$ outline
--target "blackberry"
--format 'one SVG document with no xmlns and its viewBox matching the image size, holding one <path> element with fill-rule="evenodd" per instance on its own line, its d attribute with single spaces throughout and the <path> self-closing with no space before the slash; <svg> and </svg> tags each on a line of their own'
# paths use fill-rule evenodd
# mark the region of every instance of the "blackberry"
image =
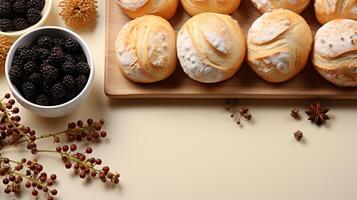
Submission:
<svg viewBox="0 0 357 200">
<path fill-rule="evenodd" d="M 63 48 L 64 47 L 65 39 L 61 37 L 60 38 L 56 38 L 53 40 L 54 46 L 60 47 Z"/>
<path fill-rule="evenodd" d="M 78 74 L 88 76 L 90 72 L 90 69 L 88 64 L 84 62 L 79 62 L 77 65 L 77 72 Z"/>
<path fill-rule="evenodd" d="M 40 62 L 42 62 L 46 60 L 50 55 L 50 51 L 44 48 L 39 48 L 38 51 L 38 58 Z"/>
<path fill-rule="evenodd" d="M 26 74 L 30 74 L 38 71 L 39 70 L 38 67 L 35 62 L 31 61 L 27 62 L 23 67 L 23 69 Z"/>
<path fill-rule="evenodd" d="M 12 62 L 12 66 L 16 65 L 19 66 L 23 66 L 24 62 L 20 57 L 21 56 L 15 55 Z"/>
<path fill-rule="evenodd" d="M 11 20 L 9 19 L 0 19 L 0 31 L 5 32 L 9 32 L 13 30 L 13 24 Z"/>
<path fill-rule="evenodd" d="M 23 30 L 29 27 L 29 24 L 26 19 L 21 17 L 18 17 L 16 18 L 12 21 L 14 29 L 14 30 L 18 31 Z"/>
<path fill-rule="evenodd" d="M 38 10 L 42 11 L 43 8 L 45 4 L 45 0 L 28 0 L 26 3 L 26 5 L 27 9 L 34 8 Z"/>
<path fill-rule="evenodd" d="M 33 60 L 37 57 L 37 54 L 36 49 L 31 48 L 26 46 L 22 46 L 17 49 L 15 53 L 19 58 L 20 59 L 24 62 L 28 61 Z"/>
<path fill-rule="evenodd" d="M 28 79 L 28 81 L 33 83 L 37 86 L 41 86 L 42 84 L 42 77 L 40 73 L 34 72 L 36 73 L 31 74 Z"/>
<path fill-rule="evenodd" d="M 50 65 L 47 65 L 43 67 L 42 66 L 41 73 L 45 82 L 51 83 L 56 81 L 58 77 L 59 73 L 58 69 Z"/>
<path fill-rule="evenodd" d="M 69 62 L 76 63 L 76 61 L 72 55 L 70 54 L 66 54 L 65 57 L 66 62 Z"/>
<path fill-rule="evenodd" d="M 68 75 L 64 76 L 64 77 L 62 82 L 66 89 L 74 89 L 75 87 L 75 81 L 73 77 L 69 75 Z"/>
<path fill-rule="evenodd" d="M 0 2 L 0 18 L 8 18 L 11 13 L 11 3 L 8 1 L 3 1 L 5 0 L 1 1 Z"/>
<path fill-rule="evenodd" d="M 9 75 L 11 82 L 15 84 L 16 85 L 18 85 L 23 81 L 24 77 L 22 69 L 20 67 L 15 65 L 16 66 L 12 66 L 9 71 Z"/>
<path fill-rule="evenodd" d="M 60 99 L 52 98 L 51 101 L 51 105 L 58 105 L 62 104 L 66 102 L 66 99 L 64 98 Z"/>
<path fill-rule="evenodd" d="M 51 54 L 50 58 L 54 60 L 52 61 L 57 65 L 58 65 L 62 64 L 65 60 L 65 55 L 62 49 L 63 48 L 58 47 L 54 47 L 53 49 L 52 47 Z"/>
<path fill-rule="evenodd" d="M 33 83 L 29 82 L 25 82 L 22 86 L 22 90 L 23 94 L 24 95 L 26 99 L 30 100 L 34 97 L 36 96 L 37 89 L 35 85 Z"/>
<path fill-rule="evenodd" d="M 70 91 L 67 91 L 66 95 L 65 99 L 66 97 L 66 101 L 69 101 L 76 97 L 79 93 L 77 91 L 73 90 L 68 90 Z"/>
<path fill-rule="evenodd" d="M 79 54 L 75 56 L 77 62 L 83 62 L 87 63 L 88 61 L 87 62 L 87 57 L 82 53 L 83 54 Z"/>
<path fill-rule="evenodd" d="M 76 53 L 80 51 L 80 47 L 79 43 L 75 40 L 71 38 L 69 38 L 65 40 L 64 46 L 66 51 L 70 53 Z"/>
<path fill-rule="evenodd" d="M 62 83 L 57 83 L 53 85 L 51 89 L 51 94 L 53 98 L 58 99 L 62 99 L 66 94 L 65 88 Z"/>
<path fill-rule="evenodd" d="M 66 61 L 66 62 L 62 64 L 62 71 L 68 74 L 71 74 L 72 75 L 76 73 L 76 68 L 75 64 L 69 61 Z"/>
<path fill-rule="evenodd" d="M 51 105 L 50 104 L 50 99 L 45 94 L 41 94 L 37 96 L 36 97 L 34 103 L 38 105 L 47 106 Z"/>
<path fill-rule="evenodd" d="M 76 88 L 78 92 L 79 90 L 79 92 L 83 90 L 87 83 L 87 79 L 86 76 L 82 75 L 80 75 L 76 78 L 75 82 L 76 80 Z"/>
<path fill-rule="evenodd" d="M 41 92 L 49 96 L 50 96 L 51 90 L 51 86 L 53 86 L 49 83 L 44 81 L 42 83 Z"/>
<path fill-rule="evenodd" d="M 24 0 L 16 0 L 12 5 L 12 9 L 13 13 L 18 14 L 16 15 L 21 15 L 25 13 L 26 11 L 26 1 Z"/>
<path fill-rule="evenodd" d="M 26 17 L 29 23 L 31 24 L 35 24 L 39 21 L 41 20 L 42 16 L 40 11 L 34 8 L 29 8 L 31 9 L 28 9 L 26 13 Z"/>
<path fill-rule="evenodd" d="M 37 45 L 41 48 L 50 49 L 52 46 L 52 38 L 51 38 L 47 36 L 42 36 L 38 38 L 36 42 Z"/>
</svg>

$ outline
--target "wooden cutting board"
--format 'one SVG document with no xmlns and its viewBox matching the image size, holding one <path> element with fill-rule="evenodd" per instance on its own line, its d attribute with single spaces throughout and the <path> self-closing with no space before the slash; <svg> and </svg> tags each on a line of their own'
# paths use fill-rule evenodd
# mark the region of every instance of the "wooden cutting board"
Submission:
<svg viewBox="0 0 357 200">
<path fill-rule="evenodd" d="M 224 82 L 212 84 L 203 84 L 190 79 L 183 71 L 179 65 L 176 71 L 172 76 L 165 80 L 158 83 L 148 84 L 138 84 L 129 81 L 120 73 L 115 53 L 115 43 L 116 37 L 122 26 L 130 20 L 120 9 L 115 0 L 106 0 L 106 28 L 105 93 L 112 98 L 275 98 L 284 99 L 293 98 L 297 99 L 306 98 L 322 98 L 345 99 L 357 99 L 357 90 L 352 88 L 340 88 L 323 79 L 314 69 L 310 61 L 304 70 L 293 79 L 287 82 L 278 84 L 268 83 L 253 73 L 245 62 L 236 75 Z M 261 15 L 249 0 L 243 0 L 237 11 L 231 15 L 239 22 L 246 35 L 249 28 L 256 18 Z M 313 2 L 302 15 L 308 22 L 315 36 L 316 30 L 320 27 L 314 15 Z M 180 5 L 175 17 L 169 21 L 177 31 L 189 17 L 185 12 Z"/>
</svg>

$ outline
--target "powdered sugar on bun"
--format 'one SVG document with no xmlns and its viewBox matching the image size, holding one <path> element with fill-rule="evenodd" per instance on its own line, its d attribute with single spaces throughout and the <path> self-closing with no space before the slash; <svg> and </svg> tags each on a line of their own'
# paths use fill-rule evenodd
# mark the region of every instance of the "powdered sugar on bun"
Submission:
<svg viewBox="0 0 357 200">
<path fill-rule="evenodd" d="M 177 39 L 177 48 L 179 60 L 184 71 L 188 76 L 197 81 L 207 83 L 213 83 L 225 80 L 231 77 L 239 68 L 244 59 L 246 48 L 243 32 L 236 21 L 228 15 L 213 13 L 203 13 L 195 16 L 188 20 L 183 26 L 179 32 Z"/>
<path fill-rule="evenodd" d="M 277 53 L 265 57 L 259 58 L 253 61 L 256 66 L 257 64 L 257 68 L 258 70 L 263 72 L 264 73 L 277 72 L 284 73 L 288 73 L 289 71 L 291 57 L 289 53 L 290 52 L 277 52 Z"/>
<path fill-rule="evenodd" d="M 301 13 L 307 6 L 308 5 L 310 0 L 252 0 L 253 3 L 258 10 L 263 13 L 272 12 L 273 10 L 282 9 L 287 9 L 297 13 Z"/>
<path fill-rule="evenodd" d="M 143 6 L 147 3 L 148 3 L 149 0 L 118 0 L 118 4 L 125 9 L 132 11 L 136 11 L 137 10 Z"/>
<path fill-rule="evenodd" d="M 201 57 L 197 50 L 193 44 L 190 36 L 187 31 L 181 31 L 177 39 L 178 52 L 178 56 L 182 67 L 185 73 L 190 77 L 195 80 L 206 83 L 211 83 L 221 81 L 223 74 L 217 69 L 205 63 L 205 62 Z"/>
<path fill-rule="evenodd" d="M 147 15 L 143 17 L 138 18 L 126 24 L 122 29 L 118 35 L 116 43 L 117 57 L 122 73 L 129 79 L 135 82 L 149 83 L 159 81 L 164 79 L 171 75 L 175 69 L 177 61 L 176 60 L 176 56 L 175 33 L 173 29 L 167 21 L 160 17 Z"/>
<path fill-rule="evenodd" d="M 274 20 L 275 16 L 270 13 L 266 13 L 264 18 L 260 18 L 255 21 L 252 26 L 249 30 L 249 33 L 254 43 L 260 45 L 265 43 L 270 42 L 289 29 L 291 24 L 288 18 L 283 16 L 278 20 Z"/>
<path fill-rule="evenodd" d="M 327 23 L 318 30 L 315 38 L 315 42 L 313 60 L 314 65 L 317 71 L 325 78 L 336 85 L 346 87 L 357 87 L 357 22 L 349 19 L 336 19 Z"/>
<path fill-rule="evenodd" d="M 321 24 L 324 24 L 332 20 L 337 19 L 352 19 L 357 20 L 357 1 L 355 0 L 315 0 L 314 4 L 316 16 L 318 20 Z"/>
<path fill-rule="evenodd" d="M 306 21 L 299 15 L 291 11 L 283 9 L 278 9 L 269 13 L 265 13 L 254 22 L 248 33 L 247 43 L 248 45 L 248 62 L 251 69 L 268 82 L 281 82 L 289 80 L 302 70 L 307 62 L 312 43 L 312 33 Z"/>
<path fill-rule="evenodd" d="M 321 28 L 318 31 L 315 38 L 315 52 L 320 55 L 326 57 L 336 57 L 349 52 L 357 51 L 357 22 L 352 20 L 333 20 L 326 24 Z"/>
<path fill-rule="evenodd" d="M 221 30 L 216 31 L 204 30 L 202 31 L 204 35 L 211 45 L 216 48 L 216 50 L 224 54 L 226 54 L 229 52 L 230 48 L 229 38 L 227 33 L 224 28 Z"/>
</svg>

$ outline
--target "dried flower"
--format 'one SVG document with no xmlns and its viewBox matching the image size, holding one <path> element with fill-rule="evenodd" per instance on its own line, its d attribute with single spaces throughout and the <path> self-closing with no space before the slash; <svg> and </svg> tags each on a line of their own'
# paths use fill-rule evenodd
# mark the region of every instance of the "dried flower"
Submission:
<svg viewBox="0 0 357 200">
<path fill-rule="evenodd" d="M 0 74 L 4 69 L 5 61 L 9 50 L 11 46 L 11 42 L 9 38 L 5 36 L 1 35 L 0 36 Z"/>
<path fill-rule="evenodd" d="M 95 0 L 61 0 L 58 6 L 62 8 L 60 14 L 67 25 L 71 27 L 76 29 L 83 28 L 87 27 L 95 23 L 97 18 L 97 1 Z"/>
<path fill-rule="evenodd" d="M 238 104 L 237 100 L 226 100 L 226 110 L 230 112 L 231 114 L 231 118 L 233 118 L 239 126 L 240 124 L 241 126 L 241 120 L 242 118 L 248 121 L 249 121 L 252 119 L 252 115 L 249 113 L 249 109 L 244 107 L 240 108 L 239 108 L 237 104 Z"/>
<path fill-rule="evenodd" d="M 323 108 L 319 102 L 317 102 L 317 103 L 309 105 L 309 109 L 305 111 L 308 116 L 310 117 L 307 119 L 319 126 L 325 123 L 325 121 L 330 119 L 330 117 L 325 113 L 329 112 L 329 109 L 327 108 Z"/>
<path fill-rule="evenodd" d="M 52 138 L 55 144 L 61 142 L 60 135 L 65 135 L 69 141 L 80 141 L 84 139 L 91 141 L 106 137 L 108 133 L 103 130 L 104 120 L 96 121 L 92 119 L 88 119 L 86 123 L 80 120 L 75 123 L 73 122 L 69 123 L 66 129 L 57 133 L 51 134 L 45 134 L 40 136 L 36 136 L 36 131 L 28 127 L 21 124 L 21 118 L 19 114 L 20 110 L 15 105 L 15 100 L 11 98 L 11 94 L 5 94 L 3 98 L 0 98 L 0 177 L 4 177 L 3 182 L 5 186 L 4 193 L 19 193 L 23 185 L 31 190 L 32 195 L 37 197 L 41 191 L 46 195 L 47 200 L 53 200 L 58 191 L 52 188 L 58 177 L 54 174 L 48 176 L 43 170 L 43 165 L 39 164 L 37 160 L 28 160 L 24 158 L 19 161 L 15 161 L 2 155 L 1 150 L 7 147 L 12 147 L 26 142 L 26 147 L 32 154 L 47 153 L 54 153 L 59 154 L 66 168 L 74 168 L 81 178 L 90 177 L 97 177 L 104 182 L 119 183 L 120 174 L 111 172 L 108 166 L 97 168 L 103 163 L 100 159 L 86 157 L 94 152 L 92 147 L 87 147 L 83 153 L 77 152 L 77 144 L 59 146 L 54 150 L 46 150 L 38 149 L 36 141 L 41 139 Z"/>
<path fill-rule="evenodd" d="M 298 109 L 297 108 L 293 108 L 291 112 L 291 116 L 295 119 L 300 119 L 301 117 Z"/>
<path fill-rule="evenodd" d="M 297 130 L 294 134 L 294 136 L 297 141 L 301 141 L 303 137 L 303 132 L 299 130 Z"/>
</svg>

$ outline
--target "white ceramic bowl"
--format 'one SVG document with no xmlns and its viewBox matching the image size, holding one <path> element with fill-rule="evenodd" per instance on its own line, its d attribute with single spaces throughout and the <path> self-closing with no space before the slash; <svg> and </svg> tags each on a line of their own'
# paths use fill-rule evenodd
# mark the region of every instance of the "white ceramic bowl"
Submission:
<svg viewBox="0 0 357 200">
<path fill-rule="evenodd" d="M 67 29 L 59 27 L 50 26 L 48 27 L 43 27 L 35 29 L 27 33 L 22 36 L 14 43 L 9 51 L 6 61 L 5 68 L 5 73 L 7 82 L 13 95 L 18 102 L 24 107 L 36 114 L 45 117 L 49 117 L 51 118 L 64 116 L 74 111 L 87 96 L 89 93 L 93 83 L 94 75 L 94 71 L 95 71 L 93 58 L 89 48 L 83 39 L 77 34 Z M 40 36 L 46 34 L 52 36 L 64 36 L 72 38 L 79 42 L 80 46 L 82 47 L 83 51 L 87 58 L 88 63 L 90 68 L 90 73 L 87 84 L 83 90 L 73 99 L 65 103 L 59 105 L 51 106 L 43 106 L 35 104 L 25 99 L 18 90 L 15 85 L 12 84 L 9 77 L 9 70 L 11 66 L 15 52 L 19 46 L 28 45 Z"/>
<path fill-rule="evenodd" d="M 52 4 L 52 0 L 45 0 L 45 4 L 41 14 L 42 14 L 42 17 L 40 21 L 33 25 L 25 29 L 20 31 L 4 32 L 0 31 L 0 34 L 6 36 L 13 38 L 15 38 L 19 37 L 24 34 L 30 31 L 43 25 L 48 17 L 51 10 Z"/>
</svg>

